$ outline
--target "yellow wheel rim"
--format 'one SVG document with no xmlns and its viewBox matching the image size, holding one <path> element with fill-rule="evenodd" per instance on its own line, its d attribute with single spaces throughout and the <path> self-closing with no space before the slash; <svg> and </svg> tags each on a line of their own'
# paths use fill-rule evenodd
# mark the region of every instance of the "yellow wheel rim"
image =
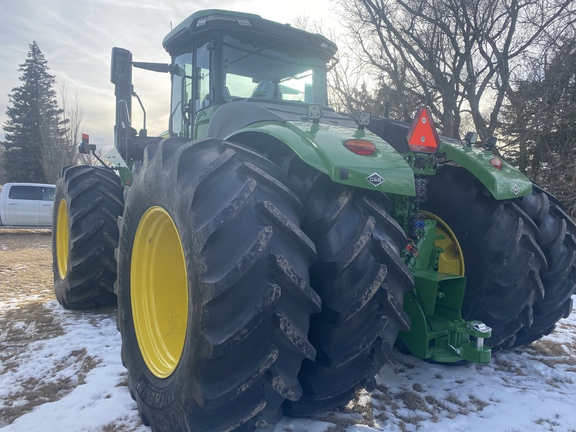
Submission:
<svg viewBox="0 0 576 432">
<path fill-rule="evenodd" d="M 57 268 L 60 279 L 64 280 L 66 277 L 68 268 L 69 246 L 69 234 L 68 217 L 67 204 L 65 200 L 61 199 L 58 205 L 58 214 L 56 224 L 56 234 L 55 238 L 56 244 L 56 256 Z"/>
<path fill-rule="evenodd" d="M 446 222 L 437 216 L 431 213 L 424 211 L 420 211 L 429 218 L 436 221 L 436 234 L 443 237 L 434 242 L 435 246 L 442 248 L 444 250 L 439 257 L 439 265 L 438 272 L 460 276 L 464 276 L 465 271 L 464 258 L 460 245 L 455 235 Z"/>
<path fill-rule="evenodd" d="M 130 287 L 134 327 L 140 351 L 149 370 L 158 378 L 166 378 L 174 372 L 181 358 L 185 340 L 188 317 L 188 292 L 187 275 L 184 254 L 181 240 L 173 220 L 162 207 L 150 207 L 143 216 L 138 225 L 133 246 L 130 275 L 131 279 Z"/>
</svg>

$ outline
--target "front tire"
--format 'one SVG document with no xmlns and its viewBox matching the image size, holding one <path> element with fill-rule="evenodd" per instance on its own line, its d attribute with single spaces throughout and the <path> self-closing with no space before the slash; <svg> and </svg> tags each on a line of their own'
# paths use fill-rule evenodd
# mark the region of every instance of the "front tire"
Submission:
<svg viewBox="0 0 576 432">
<path fill-rule="evenodd" d="M 298 228 L 303 215 L 302 203 L 275 177 L 276 167 L 264 158 L 238 145 L 210 139 L 188 143 L 175 139 L 161 141 L 157 150 L 147 148 L 143 164 L 134 171 L 134 182 L 127 196 L 124 215 L 120 222 L 121 235 L 118 253 L 119 275 L 117 286 L 119 306 L 119 326 L 122 336 L 122 353 L 128 372 L 130 389 L 136 400 L 143 420 L 158 431 L 194 430 L 198 431 L 249 430 L 279 421 L 283 400 L 297 400 L 302 392 L 297 376 L 303 359 L 315 359 L 315 350 L 307 339 L 310 314 L 319 311 L 319 299 L 310 287 L 308 272 L 316 257 L 314 245 Z"/>
<path fill-rule="evenodd" d="M 67 309 L 85 309 L 116 304 L 114 285 L 116 278 L 116 264 L 114 253 L 118 239 L 117 219 L 123 209 L 123 193 L 119 177 L 112 171 L 106 168 L 89 166 L 72 166 L 64 168 L 56 184 L 53 220 L 52 245 L 55 295 L 60 304 Z"/>
</svg>

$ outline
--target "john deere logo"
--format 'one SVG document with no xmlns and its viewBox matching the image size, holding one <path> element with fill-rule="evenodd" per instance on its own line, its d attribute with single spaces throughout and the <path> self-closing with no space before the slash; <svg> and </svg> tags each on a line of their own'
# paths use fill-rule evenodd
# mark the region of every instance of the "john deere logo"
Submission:
<svg viewBox="0 0 576 432">
<path fill-rule="evenodd" d="M 384 182 L 384 178 L 379 175 L 380 174 L 374 173 L 365 179 L 369 182 L 375 186 L 377 186 Z"/>
</svg>

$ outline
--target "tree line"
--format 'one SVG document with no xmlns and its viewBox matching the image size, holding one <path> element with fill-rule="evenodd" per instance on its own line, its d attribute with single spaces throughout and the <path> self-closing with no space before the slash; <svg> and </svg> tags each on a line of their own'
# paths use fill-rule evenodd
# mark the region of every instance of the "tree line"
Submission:
<svg viewBox="0 0 576 432">
<path fill-rule="evenodd" d="M 80 140 L 80 131 L 82 114 L 77 97 L 68 105 L 68 92 L 65 85 L 60 85 L 59 90 L 62 107 L 58 104 L 55 77 L 49 73 L 48 62 L 35 41 L 30 44 L 25 62 L 19 66 L 21 85 L 13 89 L 9 97 L 7 112 L 8 119 L 3 126 L 5 142 L 0 143 L 0 183 L 11 181 L 22 182 L 55 183 L 62 167 L 79 163 L 91 163 L 89 159 L 76 150 Z"/>
<path fill-rule="evenodd" d="M 338 63 L 331 69 L 332 101 L 341 110 L 351 112 L 362 109 L 410 122 L 419 106 L 426 105 L 430 107 L 442 135 L 454 138 L 460 137 L 470 130 L 477 132 L 482 140 L 498 135 L 500 153 L 530 178 L 558 196 L 572 215 L 576 215 L 576 54 L 576 3 L 572 0 L 337 0 L 341 21 L 347 32 L 340 45 Z"/>
<path fill-rule="evenodd" d="M 482 141 L 494 135 L 499 137 L 498 151 L 530 178 L 558 196 L 574 217 L 576 210 L 576 3 L 571 0 L 334 0 L 347 34 L 337 42 L 340 48 L 336 62 L 329 67 L 331 104 L 340 110 L 351 113 L 359 109 L 409 122 L 420 105 L 429 105 L 442 135 L 457 138 L 470 130 L 477 131 Z M 80 155 L 75 148 L 79 141 L 81 114 L 77 100 L 70 106 L 57 107 L 55 81 L 37 44 L 33 41 L 25 63 L 20 66 L 22 85 L 11 92 L 8 119 L 4 126 L 6 141 L 0 147 L 5 180 L 55 182 L 61 167 L 79 162 Z M 295 23 L 310 30 L 310 23 Z M 66 102 L 66 91 L 61 89 L 61 99 Z"/>
</svg>

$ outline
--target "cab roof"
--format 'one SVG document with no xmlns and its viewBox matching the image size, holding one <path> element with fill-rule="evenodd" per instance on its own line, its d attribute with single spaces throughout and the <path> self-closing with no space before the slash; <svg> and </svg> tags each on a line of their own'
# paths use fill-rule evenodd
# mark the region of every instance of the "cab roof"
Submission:
<svg viewBox="0 0 576 432">
<path fill-rule="evenodd" d="M 163 45 L 170 55 L 177 55 L 187 50 L 193 41 L 211 33 L 233 34 L 246 33 L 253 33 L 261 37 L 274 38 L 297 45 L 301 45 L 303 49 L 314 51 L 317 56 L 327 61 L 336 53 L 337 49 L 336 45 L 324 36 L 307 32 L 293 27 L 288 24 L 282 24 L 265 19 L 258 15 L 247 13 L 214 9 L 209 9 L 194 13 L 173 29 L 163 40 Z"/>
</svg>

